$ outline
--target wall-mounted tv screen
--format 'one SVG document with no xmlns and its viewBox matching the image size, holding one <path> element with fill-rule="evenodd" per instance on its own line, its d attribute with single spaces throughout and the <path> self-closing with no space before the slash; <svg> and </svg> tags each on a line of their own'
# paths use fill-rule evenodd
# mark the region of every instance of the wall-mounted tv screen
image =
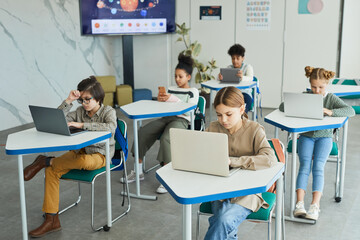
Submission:
<svg viewBox="0 0 360 240">
<path fill-rule="evenodd" d="M 123 34 L 159 34 L 173 32 L 175 31 L 175 0 L 80 0 L 81 35 Z"/>
</svg>

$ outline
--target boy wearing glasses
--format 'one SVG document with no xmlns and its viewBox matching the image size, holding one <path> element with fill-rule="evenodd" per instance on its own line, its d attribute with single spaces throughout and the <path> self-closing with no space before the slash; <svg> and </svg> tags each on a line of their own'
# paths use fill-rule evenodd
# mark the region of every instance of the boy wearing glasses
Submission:
<svg viewBox="0 0 360 240">
<path fill-rule="evenodd" d="M 34 177 L 42 168 L 45 168 L 45 191 L 42 211 L 45 212 L 45 219 L 42 225 L 28 233 L 32 237 L 41 237 L 49 233 L 61 230 L 61 227 L 58 214 L 59 208 L 59 181 L 60 177 L 73 169 L 86 170 L 94 170 L 105 166 L 106 159 L 105 156 L 105 143 L 99 143 L 77 150 L 70 151 L 58 157 L 48 157 L 40 154 L 31 165 L 27 166 L 24 170 L 24 180 L 28 181 Z M 63 110 L 66 116 L 69 126 L 80 128 L 91 131 L 109 131 L 114 135 L 117 124 L 116 121 L 116 112 L 112 107 L 103 105 L 103 100 L 105 95 L 102 87 L 93 75 L 88 78 L 83 80 L 78 84 L 77 89 L 70 91 L 69 95 L 58 108 Z M 110 140 L 110 156 L 114 156 L 115 146 L 115 141 L 113 137 Z M 76 99 L 81 105 L 74 112 L 70 112 L 71 107 Z"/>
</svg>

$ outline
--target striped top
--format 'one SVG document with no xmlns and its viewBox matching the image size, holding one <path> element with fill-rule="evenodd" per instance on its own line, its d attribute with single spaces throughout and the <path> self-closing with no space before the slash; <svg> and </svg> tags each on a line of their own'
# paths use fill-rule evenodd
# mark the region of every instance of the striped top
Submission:
<svg viewBox="0 0 360 240">
<path fill-rule="evenodd" d="M 185 88 L 173 87 L 169 87 L 168 92 L 171 95 L 167 102 L 178 102 L 193 103 L 197 105 L 199 98 L 199 90 L 195 88 Z M 183 118 L 190 122 L 190 113 L 188 112 L 177 116 Z"/>
</svg>

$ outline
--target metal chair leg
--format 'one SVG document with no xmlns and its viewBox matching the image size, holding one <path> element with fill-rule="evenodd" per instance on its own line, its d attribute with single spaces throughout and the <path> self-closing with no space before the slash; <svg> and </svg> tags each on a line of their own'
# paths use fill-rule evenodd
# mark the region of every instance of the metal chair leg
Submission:
<svg viewBox="0 0 360 240">
<path fill-rule="evenodd" d="M 146 158 L 144 155 L 142 164 L 143 172 L 146 173 L 147 173 L 159 167 L 160 165 L 161 164 L 157 164 L 153 166 L 148 169 L 147 170 L 145 165 L 146 163 Z"/>
<path fill-rule="evenodd" d="M 78 204 L 81 200 L 81 191 L 80 182 L 78 182 L 78 189 L 79 193 L 78 198 L 74 203 L 66 207 L 60 211 L 59 211 L 58 215 L 59 213 L 59 215 L 73 207 L 78 205 Z"/>
</svg>

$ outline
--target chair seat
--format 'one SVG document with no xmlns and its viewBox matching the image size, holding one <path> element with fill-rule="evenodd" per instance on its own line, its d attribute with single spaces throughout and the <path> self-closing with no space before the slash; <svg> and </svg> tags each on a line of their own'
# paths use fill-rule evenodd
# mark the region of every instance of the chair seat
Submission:
<svg viewBox="0 0 360 240">
<path fill-rule="evenodd" d="M 261 208 L 256 212 L 254 212 L 249 215 L 248 214 L 247 220 L 260 220 L 267 221 L 269 218 L 270 212 L 274 205 L 276 201 L 276 194 L 267 192 L 263 192 L 262 195 L 263 199 L 269 204 L 269 208 L 265 209 L 266 208 Z M 200 212 L 203 213 L 212 214 L 211 205 L 211 203 L 209 202 L 205 202 L 200 205 Z"/>
<path fill-rule="evenodd" d="M 86 182 L 92 182 L 95 176 L 101 173 L 106 171 L 106 169 L 107 168 L 103 167 L 102 168 L 94 170 L 88 171 L 90 170 L 79 170 L 75 169 L 71 170 L 67 173 L 62 176 L 61 179 L 68 179 Z M 111 164 L 110 167 L 111 168 L 115 167 L 116 165 Z"/>
<path fill-rule="evenodd" d="M 356 114 L 360 114 L 360 106 L 352 106 L 353 110 L 354 109 Z"/>
<path fill-rule="evenodd" d="M 330 155 L 333 156 L 337 156 L 338 154 L 338 147 L 336 143 L 334 142 L 333 141 L 332 151 L 331 149 Z M 290 140 L 288 145 L 287 148 L 287 152 L 292 153 L 292 140 Z M 297 151 L 296 151 L 297 153 L 299 152 Z"/>
</svg>

